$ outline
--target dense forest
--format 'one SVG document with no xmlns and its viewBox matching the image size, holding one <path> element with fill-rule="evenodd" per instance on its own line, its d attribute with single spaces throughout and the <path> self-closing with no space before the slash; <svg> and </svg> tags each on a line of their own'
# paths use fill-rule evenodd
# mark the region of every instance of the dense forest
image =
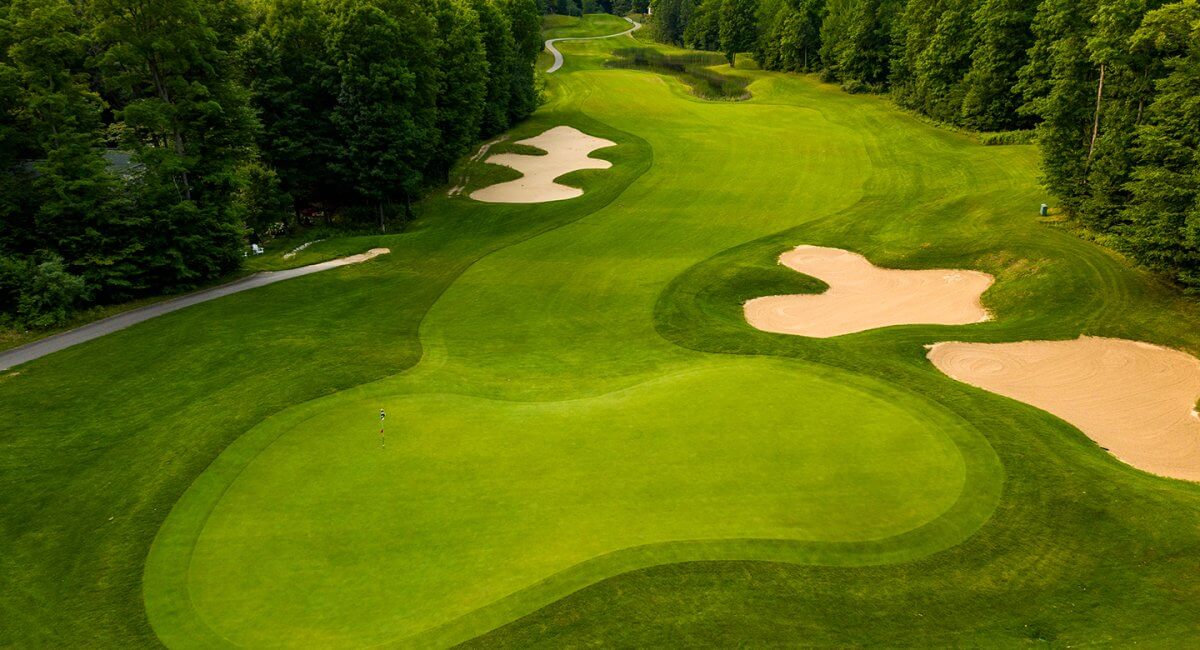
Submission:
<svg viewBox="0 0 1200 650">
<path fill-rule="evenodd" d="M 569 16 L 579 16 L 583 14 L 600 13 L 612 13 L 618 15 L 625 15 L 631 13 L 646 13 L 651 0 L 538 0 L 538 7 L 544 13 L 550 13 Z"/>
<path fill-rule="evenodd" d="M 747 52 L 765 69 L 816 73 L 852 92 L 887 92 L 900 105 L 952 125 L 990 133 L 989 142 L 1020 142 L 1035 134 L 1042 152 L 1044 181 L 1068 214 L 1102 241 L 1193 290 L 1200 290 L 1200 7 L 1195 0 L 677 0 L 32 0 L 0 0 L 0 326 L 48 327 L 62 323 L 74 308 L 195 287 L 236 270 L 247 241 L 283 232 L 315 214 L 385 229 L 411 215 L 411 203 L 425 188 L 445 181 L 453 162 L 480 140 L 529 115 L 540 99 L 533 63 L 540 50 L 540 13 L 653 12 L 653 31 L 666 42 L 723 53 L 731 63 Z"/>
<path fill-rule="evenodd" d="M 49 327 L 61 323 L 75 307 L 194 287 L 237 269 L 247 241 L 289 228 L 305 215 L 334 214 L 350 223 L 387 225 L 408 216 L 412 200 L 427 186 L 445 181 L 452 163 L 480 139 L 504 130 L 531 113 L 540 99 L 533 64 L 541 50 L 539 1 L 535 0 L 0 0 L 0 326 Z"/>
<path fill-rule="evenodd" d="M 653 5 L 655 34 L 665 42 L 724 53 L 732 63 L 737 52 L 750 52 L 765 69 L 816 73 L 852 92 L 887 92 L 898 104 L 948 124 L 990 133 L 985 142 L 1039 141 L 1044 182 L 1068 215 L 1103 242 L 1195 291 L 1200 291 L 1200 5 L 1194 0 L 1167 2 L 1160 0 L 656 0 Z"/>
</svg>

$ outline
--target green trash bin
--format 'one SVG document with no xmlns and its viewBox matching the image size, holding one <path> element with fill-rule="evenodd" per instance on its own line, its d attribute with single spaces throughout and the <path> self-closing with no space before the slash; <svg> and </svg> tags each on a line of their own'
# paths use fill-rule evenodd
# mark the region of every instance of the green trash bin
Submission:
<svg viewBox="0 0 1200 650">
<path fill-rule="evenodd" d="M 1048 214 L 1049 207 L 1047 204 L 1043 203 L 1040 207 L 1040 216 L 1044 217 L 1049 215 Z"/>
</svg>

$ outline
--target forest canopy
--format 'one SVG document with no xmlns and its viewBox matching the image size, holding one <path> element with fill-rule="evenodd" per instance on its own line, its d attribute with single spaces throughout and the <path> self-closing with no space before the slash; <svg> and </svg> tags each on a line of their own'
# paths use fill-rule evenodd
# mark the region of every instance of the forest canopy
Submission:
<svg viewBox="0 0 1200 650">
<path fill-rule="evenodd" d="M 451 164 L 480 139 L 502 131 L 531 113 L 540 99 L 533 64 L 542 48 L 538 0 L 0 0 L 0 279 L 0 324 L 47 328 L 61 323 L 75 307 L 191 288 L 237 269 L 246 243 L 290 227 L 305 213 L 332 213 L 383 228 L 409 214 L 411 202 L 427 186 L 445 181 Z"/>
</svg>

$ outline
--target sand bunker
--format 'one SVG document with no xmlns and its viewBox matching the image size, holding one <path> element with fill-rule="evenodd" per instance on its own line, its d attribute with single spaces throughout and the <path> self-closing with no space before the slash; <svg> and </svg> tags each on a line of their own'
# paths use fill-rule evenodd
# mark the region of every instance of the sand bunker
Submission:
<svg viewBox="0 0 1200 650">
<path fill-rule="evenodd" d="M 983 272 L 960 270 L 896 270 L 879 268 L 859 254 L 840 249 L 803 245 L 781 255 L 780 262 L 794 270 L 820 279 L 831 286 L 822 294 L 770 296 L 748 300 L 744 306 L 745 319 L 753 326 L 764 331 L 824 338 L 888 326 L 907 324 L 933 324 L 956 325 L 976 323 L 989 319 L 989 314 L 980 301 L 980 296 L 993 282 L 992 276 Z"/>
<path fill-rule="evenodd" d="M 598 149 L 615 146 L 615 142 L 590 136 L 572 127 L 560 126 L 550 129 L 535 137 L 516 142 L 537 148 L 548 152 L 542 156 L 505 153 L 491 156 L 486 162 L 510 167 L 522 173 L 522 178 L 486 187 L 471 193 L 470 198 L 480 201 L 498 203 L 538 203 L 575 198 L 583 194 L 583 190 L 553 182 L 557 178 L 571 172 L 586 169 L 606 169 L 612 166 L 609 161 L 589 157 L 590 153 Z"/>
<path fill-rule="evenodd" d="M 1200 360 L 1183 352 L 1136 341 L 1091 337 L 1065 341 L 1033 341 L 995 344 L 946 342 L 930 346 L 928 357 L 938 369 L 954 379 L 1036 406 L 1068 421 L 1127 464 L 1155 474 L 1200 482 L 1200 419 L 1194 411 L 1200 392 Z"/>
</svg>

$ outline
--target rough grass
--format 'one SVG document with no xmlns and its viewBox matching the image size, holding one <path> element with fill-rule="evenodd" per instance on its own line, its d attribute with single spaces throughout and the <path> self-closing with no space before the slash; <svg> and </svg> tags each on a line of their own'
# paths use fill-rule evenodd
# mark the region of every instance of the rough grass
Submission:
<svg viewBox="0 0 1200 650">
<path fill-rule="evenodd" d="M 562 44 L 567 64 L 551 78 L 552 101 L 512 141 L 564 122 L 620 144 L 595 153 L 615 165 L 566 177 L 587 190 L 582 198 L 537 206 L 503 206 L 435 196 L 408 233 L 379 239 L 392 255 L 193 307 L 40 360 L 0 378 L 0 646 L 148 646 L 158 642 L 143 610 L 143 589 L 160 634 L 174 645 L 219 645 L 208 624 L 245 641 L 324 645 L 397 639 L 432 622 L 446 621 L 409 640 L 440 646 L 472 638 L 481 647 L 613 645 L 1006 645 L 1031 642 L 1181 645 L 1196 637 L 1200 584 L 1200 487 L 1143 474 L 1116 461 L 1068 425 L 1040 411 L 951 381 L 924 361 L 922 344 L 940 340 L 1012 340 L 1092 334 L 1142 339 L 1200 352 L 1197 306 L 1110 253 L 1037 221 L 1036 151 L 1026 146 L 991 148 L 914 121 L 875 97 L 847 96 L 810 78 L 751 72 L 753 100 L 706 103 L 653 73 L 603 68 L 606 54 L 629 39 Z M 984 300 L 998 320 L 966 327 L 902 326 L 822 341 L 761 333 L 740 320 L 740 301 L 758 294 L 820 290 L 819 284 L 775 264 L 776 255 L 799 242 L 851 248 L 888 267 L 973 267 L 998 276 Z M 841 523 L 813 524 L 822 502 L 801 487 L 839 464 L 801 444 L 837 451 L 870 399 L 845 401 L 828 381 L 877 395 L 879 421 L 935 443 L 872 458 Z M 956 449 L 966 473 L 954 504 L 944 503 L 945 471 L 929 477 L 934 493 L 910 506 L 863 498 L 891 472 L 900 495 L 916 488 L 902 478 L 907 459 L 935 468 L 947 443 Z M 781 423 L 736 427 L 737 411 L 794 422 L 803 440 L 788 440 Z M 378 455 L 375 413 L 382 400 L 389 410 L 389 456 Z M 282 597 L 268 611 L 230 596 L 244 587 Z M 195 583 L 177 573 L 191 551 L 199 552 Z M 670 383 L 688 372 L 707 379 L 700 388 Z M 722 435 L 686 436 L 714 421 Z M 284 576 L 306 588 L 254 581 Z M 905 517 L 928 522 L 896 535 Z M 606 548 L 643 541 L 653 544 L 604 554 Z M 883 537 L 861 542 L 873 525 Z"/>
</svg>

